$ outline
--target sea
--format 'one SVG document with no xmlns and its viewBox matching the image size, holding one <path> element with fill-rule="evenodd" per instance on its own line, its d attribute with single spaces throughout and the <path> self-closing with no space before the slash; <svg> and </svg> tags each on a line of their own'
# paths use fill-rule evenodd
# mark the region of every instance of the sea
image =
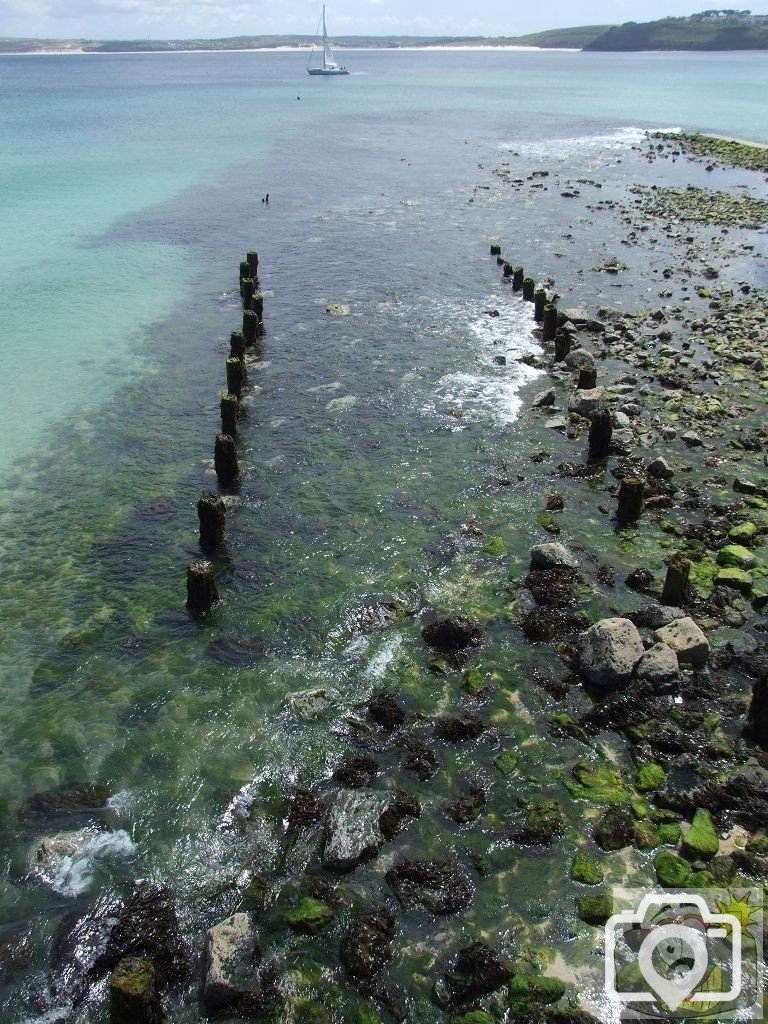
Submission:
<svg viewBox="0 0 768 1024">
<path fill-rule="evenodd" d="M 326 785 L 342 757 L 370 731 L 364 704 L 374 690 L 399 687 L 412 713 L 426 718 L 457 705 L 457 681 L 424 650 L 417 612 L 425 607 L 468 615 L 489 625 L 480 665 L 497 686 L 490 714 L 504 734 L 538 752 L 520 785 L 532 785 L 561 758 L 541 724 L 554 709 L 531 682 L 548 655 L 524 650 L 494 610 L 540 537 L 520 409 L 540 380 L 531 308 L 509 289 L 488 250 L 491 242 L 574 305 L 641 307 L 651 290 L 644 282 L 622 289 L 589 269 L 609 257 L 640 261 L 620 249 L 619 230 L 592 215 L 584 195 L 600 181 L 602 197 L 620 200 L 633 182 L 717 185 L 729 172 L 645 160 L 639 150 L 649 129 L 698 130 L 768 144 L 768 54 L 382 50 L 344 52 L 349 77 L 309 78 L 300 51 L 0 57 L 0 833 L 0 1018 L 1 1022 L 107 1021 L 106 980 L 81 987 L 97 946 L 73 940 L 73 922 L 104 919 L 136 878 L 172 888 L 183 934 L 198 958 L 206 929 L 238 908 L 252 866 L 282 878 L 285 809 L 293 787 Z M 401 921 L 404 952 L 393 974 L 407 994 L 408 1020 L 442 1019 L 430 998 L 436 944 L 484 936 L 547 945 L 570 970 L 583 927 L 572 915 L 565 848 L 551 858 L 504 861 L 449 937 L 422 914 Z M 227 496 L 228 544 L 214 559 L 221 602 L 198 619 L 185 609 L 185 566 L 199 555 L 195 502 L 216 484 L 212 459 L 230 333 L 241 325 L 238 265 L 248 250 L 258 250 L 266 332 L 250 362 L 239 453 L 243 480 Z M 317 941 L 309 954 L 295 942 L 284 947 L 299 992 L 342 991 L 329 1019 L 349 1019 L 334 952 Z M 489 824 L 457 833 L 436 807 L 407 830 L 401 849 L 487 852 Z M 84 783 L 104 785 L 111 795 L 96 821 L 71 814 L 41 821 L 27 810 L 34 794 Z M 176 1024 L 200 1019 L 196 975 L 167 993 Z M 359 899 L 384 900 L 385 855 L 347 883 Z M 444 751 L 446 777 L 455 782 L 473 771 L 471 750 Z M 579 185 L 576 206 L 546 184 L 549 177 Z M 540 195 L 509 186 L 540 171 Z M 501 535 L 506 557 L 484 556 L 481 545 Z M 301 875 L 311 853 L 294 849 L 290 875 Z M 413 778 L 411 788 L 428 808 L 434 788 Z M 743 187 L 760 194 L 761 176 L 743 172 Z M 66 835 L 40 854 L 45 836 Z"/>
</svg>

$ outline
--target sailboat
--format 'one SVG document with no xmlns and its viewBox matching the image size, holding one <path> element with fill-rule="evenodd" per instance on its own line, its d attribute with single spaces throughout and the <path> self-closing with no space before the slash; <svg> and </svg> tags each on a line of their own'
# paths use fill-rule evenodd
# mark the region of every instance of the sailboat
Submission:
<svg viewBox="0 0 768 1024">
<path fill-rule="evenodd" d="M 312 67 L 312 60 L 315 52 L 314 45 L 311 52 L 307 68 L 308 74 L 313 75 L 348 75 L 349 72 L 347 68 L 338 64 L 335 59 L 334 53 L 328 40 L 325 17 L 325 5 L 323 5 L 322 12 L 322 20 L 323 62 L 321 66 Z"/>
</svg>

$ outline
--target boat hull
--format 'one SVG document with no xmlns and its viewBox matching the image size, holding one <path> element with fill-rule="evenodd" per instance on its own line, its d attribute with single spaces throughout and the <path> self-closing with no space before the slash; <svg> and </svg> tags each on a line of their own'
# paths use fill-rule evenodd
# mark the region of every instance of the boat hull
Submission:
<svg viewBox="0 0 768 1024">
<path fill-rule="evenodd" d="M 322 68 L 309 68 L 307 70 L 309 75 L 318 76 L 329 76 L 348 75 L 351 73 L 345 68 L 330 69 Z"/>
</svg>

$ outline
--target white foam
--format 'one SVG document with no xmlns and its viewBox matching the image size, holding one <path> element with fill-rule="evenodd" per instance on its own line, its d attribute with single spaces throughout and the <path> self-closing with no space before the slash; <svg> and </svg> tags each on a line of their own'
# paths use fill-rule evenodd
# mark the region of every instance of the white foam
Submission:
<svg viewBox="0 0 768 1024">
<path fill-rule="evenodd" d="M 652 131 L 679 132 L 680 128 L 664 128 L 650 129 L 633 126 L 625 126 L 610 132 L 581 136 L 570 136 L 532 141 L 513 141 L 505 144 L 503 148 L 532 159 L 564 161 L 577 154 L 581 157 L 595 156 L 608 150 L 625 150 L 642 143 Z"/>
<path fill-rule="evenodd" d="M 378 652 L 373 657 L 366 667 L 363 674 L 367 679 L 376 680 L 383 678 L 389 666 L 393 662 L 402 643 L 402 637 L 398 635 L 390 638 Z"/>
<path fill-rule="evenodd" d="M 38 875 L 56 892 L 65 896 L 77 896 L 87 891 L 93 883 L 96 871 L 99 865 L 117 859 L 128 859 L 135 853 L 136 847 L 126 831 L 120 830 L 113 832 L 95 832 L 89 835 L 84 834 L 84 841 L 76 847 L 71 854 L 52 854 L 38 870 Z"/>
</svg>

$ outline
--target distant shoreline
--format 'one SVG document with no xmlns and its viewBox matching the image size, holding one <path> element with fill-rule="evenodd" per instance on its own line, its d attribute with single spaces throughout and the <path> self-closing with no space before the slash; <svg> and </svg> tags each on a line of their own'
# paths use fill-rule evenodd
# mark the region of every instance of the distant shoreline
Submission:
<svg viewBox="0 0 768 1024">
<path fill-rule="evenodd" d="M 86 50 L 81 48 L 47 49 L 20 51 L 1 51 L 0 56 L 63 56 L 74 55 L 97 56 L 202 54 L 219 53 L 264 53 L 309 52 L 312 46 L 302 46 L 248 47 L 228 48 L 153 49 L 109 50 Z M 457 46 L 443 45 L 372 47 L 344 47 L 334 44 L 338 53 L 369 52 L 455 52 L 511 51 L 518 52 L 581 52 L 578 48 L 510 45 L 475 45 Z"/>
</svg>

